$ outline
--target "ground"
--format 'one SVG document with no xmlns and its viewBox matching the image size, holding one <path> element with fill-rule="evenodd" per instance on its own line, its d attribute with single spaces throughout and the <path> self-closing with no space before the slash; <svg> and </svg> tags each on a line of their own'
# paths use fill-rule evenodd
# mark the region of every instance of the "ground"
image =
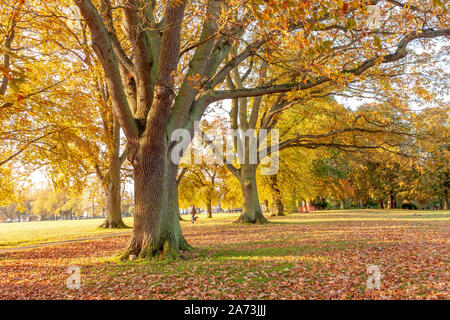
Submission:
<svg viewBox="0 0 450 320">
<path fill-rule="evenodd" d="M 121 234 L 105 238 L 27 249 L 27 245 L 45 242 L 97 236 L 102 232 L 95 227 L 101 224 L 101 220 L 53 222 L 41 223 L 45 228 L 36 230 L 39 223 L 11 224 L 0 224 L 0 299 L 450 299 L 449 263 L 450 211 L 440 212 L 350 210 L 346 211 L 327 211 L 268 218 L 271 223 L 263 226 L 232 224 L 238 215 L 221 214 L 209 219 L 202 215 L 194 226 L 188 221 L 182 221 L 182 227 L 187 241 L 197 249 L 186 258 L 170 262 L 120 262 L 117 257 L 128 241 L 129 234 Z M 81 290 L 66 288 L 67 268 L 72 265 L 79 266 L 81 271 Z M 379 289 L 367 289 L 368 264 L 380 267 L 381 277 Z M 25 241 L 32 229 L 36 231 L 30 241 Z"/>
<path fill-rule="evenodd" d="M 124 233 L 124 229 L 113 230 L 98 227 L 104 222 L 104 219 L 89 219 L 87 220 L 49 221 L 44 221 L 24 223 L 4 223 L 0 224 L 0 250 L 4 248 L 20 246 L 28 246 L 37 244 L 50 242 L 84 238 L 88 237 Z M 132 218 L 124 218 L 124 222 L 128 225 L 132 225 Z"/>
</svg>

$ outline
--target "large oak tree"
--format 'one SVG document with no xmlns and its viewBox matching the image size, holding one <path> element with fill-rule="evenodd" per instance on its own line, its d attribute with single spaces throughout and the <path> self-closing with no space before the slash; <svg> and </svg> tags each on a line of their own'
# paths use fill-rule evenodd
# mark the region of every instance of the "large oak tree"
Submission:
<svg viewBox="0 0 450 320">
<path fill-rule="evenodd" d="M 210 0 L 206 1 L 104 0 L 74 0 L 90 30 L 92 45 L 102 64 L 114 111 L 129 144 L 129 159 L 133 166 L 135 186 L 135 225 L 126 255 L 146 257 L 158 255 L 163 252 L 173 256 L 189 247 L 182 234 L 179 221 L 176 181 L 177 165 L 169 159 L 175 143 L 170 139 L 174 130 L 182 128 L 192 131 L 194 121 L 199 120 L 208 105 L 227 99 L 238 99 L 243 102 L 246 98 L 280 93 L 309 92 L 330 85 L 340 87 L 356 78 L 362 78 L 369 69 L 400 60 L 408 54 L 407 45 L 415 40 L 449 35 L 445 10 L 431 7 L 427 1 L 420 1 L 415 5 L 389 0 L 383 10 L 384 15 L 380 29 L 370 31 L 366 23 L 368 1 L 354 1 L 350 3 L 339 1 L 228 1 Z M 245 77 L 246 70 L 253 74 L 251 63 L 254 59 L 256 65 L 267 67 L 267 78 L 262 81 L 256 80 L 240 84 L 237 80 Z M 237 73 L 233 89 L 225 85 L 225 79 Z M 116 29 L 120 23 L 127 36 L 119 37 Z M 244 221 L 255 222 L 254 210 Z M 281 65 L 285 72 L 281 75 L 273 69 Z M 260 66 L 256 74 L 261 74 Z"/>
</svg>

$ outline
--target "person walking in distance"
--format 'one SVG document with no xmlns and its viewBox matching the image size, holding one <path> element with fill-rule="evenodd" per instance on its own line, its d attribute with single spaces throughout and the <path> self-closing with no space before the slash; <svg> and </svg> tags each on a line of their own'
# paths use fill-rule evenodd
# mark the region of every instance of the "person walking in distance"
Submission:
<svg viewBox="0 0 450 320">
<path fill-rule="evenodd" d="M 193 225 L 196 219 L 197 219 L 196 214 L 196 210 L 194 206 L 192 204 L 191 208 L 190 213 L 192 217 L 191 220 L 192 218 L 192 223 Z"/>
</svg>

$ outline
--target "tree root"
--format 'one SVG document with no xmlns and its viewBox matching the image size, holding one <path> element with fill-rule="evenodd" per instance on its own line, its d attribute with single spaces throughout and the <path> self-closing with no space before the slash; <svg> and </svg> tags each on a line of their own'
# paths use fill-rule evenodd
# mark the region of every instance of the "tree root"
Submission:
<svg viewBox="0 0 450 320">
<path fill-rule="evenodd" d="M 182 235 L 178 240 L 178 242 L 174 241 L 176 243 L 169 243 L 172 241 L 164 241 L 163 245 L 156 246 L 152 243 L 144 245 L 140 248 L 134 244 L 130 244 L 130 245 L 120 257 L 121 261 L 128 260 L 132 261 L 137 259 L 141 260 L 170 262 L 171 261 L 179 259 L 187 260 L 187 258 L 182 252 L 190 252 L 194 250 L 192 246 L 189 245 Z"/>
<path fill-rule="evenodd" d="M 128 226 L 122 221 L 121 221 L 118 223 L 113 223 L 107 220 L 106 220 L 98 227 L 106 229 L 130 229 L 132 228 Z"/>
<path fill-rule="evenodd" d="M 264 224 L 268 224 L 270 222 L 262 215 L 260 216 L 259 216 L 254 220 L 249 220 L 242 216 L 237 219 L 234 223 L 241 223 L 256 224 L 260 225 Z"/>
</svg>

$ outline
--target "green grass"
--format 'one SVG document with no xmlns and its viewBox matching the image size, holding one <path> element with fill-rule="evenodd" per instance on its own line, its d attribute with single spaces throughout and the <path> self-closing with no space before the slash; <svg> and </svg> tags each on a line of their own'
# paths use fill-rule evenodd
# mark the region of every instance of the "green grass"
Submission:
<svg viewBox="0 0 450 320">
<path fill-rule="evenodd" d="M 115 230 L 98 228 L 103 221 L 102 219 L 90 219 L 88 220 L 46 221 L 19 223 L 4 223 L 0 224 L 0 248 L 5 248 L 19 246 L 26 246 L 44 243 L 86 238 L 101 235 L 122 233 L 127 230 Z M 425 221 L 429 222 L 450 221 L 450 211 L 424 211 L 390 210 L 339 210 L 317 211 L 310 213 L 298 213 L 292 214 L 286 217 L 270 217 L 271 223 L 280 224 L 309 224 L 354 221 L 414 221 L 418 222 Z M 182 226 L 191 228 L 198 228 L 221 225 L 227 227 L 233 228 L 232 222 L 238 218 L 239 213 L 214 213 L 212 219 L 207 219 L 205 214 L 198 215 L 198 219 L 194 225 L 191 224 L 189 215 L 183 215 Z M 129 226 L 133 226 L 133 218 L 125 218 L 124 221 Z"/>
<path fill-rule="evenodd" d="M 5 248 L 17 246 L 25 246 L 43 243 L 62 241 L 66 240 L 79 239 L 101 235 L 123 233 L 127 229 L 120 229 L 116 230 L 99 228 L 104 219 L 89 219 L 87 220 L 48 221 L 43 221 L 20 223 L 4 223 L 0 224 L 0 248 Z M 132 226 L 133 222 L 132 218 L 125 218 L 124 221 L 128 226 Z"/>
<path fill-rule="evenodd" d="M 424 211 L 419 210 L 415 211 L 397 209 L 399 210 L 389 210 L 365 209 L 363 210 L 353 209 L 351 210 L 337 210 L 317 211 L 309 213 L 297 213 L 291 214 L 287 217 L 277 218 L 279 217 L 273 217 L 271 221 L 277 223 L 291 224 L 292 223 L 311 223 L 339 221 L 387 221 L 391 220 L 406 221 L 450 221 L 450 211 Z"/>
</svg>

